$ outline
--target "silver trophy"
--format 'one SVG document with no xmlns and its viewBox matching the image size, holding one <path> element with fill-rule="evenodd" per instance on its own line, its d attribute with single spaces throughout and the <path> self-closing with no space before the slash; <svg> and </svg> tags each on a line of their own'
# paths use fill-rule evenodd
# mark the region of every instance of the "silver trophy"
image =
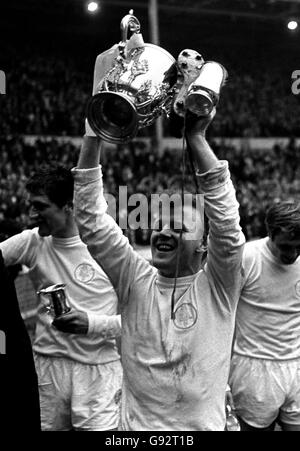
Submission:
<svg viewBox="0 0 300 451">
<path fill-rule="evenodd" d="M 55 318 L 57 318 L 70 312 L 71 308 L 68 302 L 65 290 L 65 284 L 56 284 L 41 290 L 36 294 L 40 295 L 44 295 L 48 298 L 50 302 L 49 301 L 48 313 Z"/>
</svg>

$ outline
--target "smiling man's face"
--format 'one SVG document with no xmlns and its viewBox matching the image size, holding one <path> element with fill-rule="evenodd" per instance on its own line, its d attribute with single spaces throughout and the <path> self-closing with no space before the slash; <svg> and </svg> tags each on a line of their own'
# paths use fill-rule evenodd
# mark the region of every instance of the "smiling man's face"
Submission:
<svg viewBox="0 0 300 451">
<path fill-rule="evenodd" d="M 158 270 L 161 275 L 171 278 L 175 277 L 176 273 L 176 268 L 177 254 L 179 247 L 180 235 L 182 229 L 182 239 L 180 247 L 180 253 L 178 277 L 184 277 L 198 272 L 201 266 L 201 259 L 203 251 L 202 244 L 204 228 L 202 218 L 199 212 L 191 207 L 183 207 L 184 216 L 183 221 L 181 211 L 175 211 L 171 217 L 168 215 L 162 215 L 154 222 L 154 230 L 151 236 L 151 242 L 152 260 L 153 264 Z"/>
</svg>

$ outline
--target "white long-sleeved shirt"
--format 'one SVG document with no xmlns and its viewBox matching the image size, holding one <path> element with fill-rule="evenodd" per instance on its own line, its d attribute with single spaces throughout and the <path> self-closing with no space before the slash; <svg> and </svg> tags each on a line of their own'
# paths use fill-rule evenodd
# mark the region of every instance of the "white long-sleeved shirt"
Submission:
<svg viewBox="0 0 300 451">
<path fill-rule="evenodd" d="M 114 338 L 120 334 L 120 317 L 116 317 L 117 309 L 117 296 L 107 276 L 90 255 L 87 248 L 78 235 L 70 238 L 40 237 L 37 229 L 27 230 L 0 243 L 0 247 L 6 265 L 24 264 L 30 269 L 29 274 L 36 291 L 60 283 L 66 284 L 66 292 L 70 306 L 74 309 L 84 311 L 88 314 L 89 322 L 89 330 L 87 335 L 82 335 L 63 333 L 52 327 L 52 319 L 47 312 L 49 301 L 46 296 L 41 297 L 38 307 L 38 313 L 36 331 L 33 349 L 39 354 L 56 357 L 66 357 L 85 364 L 96 364 L 105 363 L 119 359 L 119 356 Z"/>
<path fill-rule="evenodd" d="M 236 308 L 241 284 L 241 266 L 244 238 L 239 225 L 238 206 L 226 162 L 220 162 L 217 167 L 199 177 L 205 196 L 206 213 L 210 220 L 210 235 L 207 265 L 204 270 L 187 277 L 179 278 L 177 282 L 175 309 L 175 320 L 171 320 L 171 299 L 174 283 L 173 279 L 163 277 L 144 259 L 134 251 L 118 226 L 106 212 L 106 204 L 103 194 L 102 176 L 100 168 L 84 170 L 74 169 L 75 183 L 75 210 L 81 236 L 96 261 L 100 262 L 116 290 L 121 305 L 122 323 L 122 361 L 124 374 L 122 394 L 121 428 L 125 430 L 225 430 L 225 393 L 228 377 Z"/>
<path fill-rule="evenodd" d="M 243 259 L 244 271 L 245 275 L 240 300 L 238 305 L 236 323 L 236 336 L 234 350 L 238 354 L 254 358 L 277 360 L 286 360 L 300 358 L 300 257 L 292 265 L 284 265 L 274 256 L 267 245 L 268 237 L 250 242 L 246 244 Z"/>
</svg>

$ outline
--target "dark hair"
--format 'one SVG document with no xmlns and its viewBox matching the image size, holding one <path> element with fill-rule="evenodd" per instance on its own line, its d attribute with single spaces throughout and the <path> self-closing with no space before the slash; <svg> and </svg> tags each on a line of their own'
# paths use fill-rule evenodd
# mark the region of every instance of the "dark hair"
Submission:
<svg viewBox="0 0 300 451">
<path fill-rule="evenodd" d="M 285 201 L 276 203 L 271 206 L 267 211 L 266 215 L 265 222 L 269 236 L 273 239 L 279 233 L 285 233 L 289 234 L 291 239 L 300 237 L 300 206 L 296 201 L 290 200 L 292 201 Z"/>
<path fill-rule="evenodd" d="M 43 166 L 39 171 L 32 175 L 26 185 L 27 190 L 32 194 L 37 195 L 47 195 L 51 202 L 55 203 L 60 208 L 73 201 L 74 181 L 71 171 L 60 165 Z"/>
</svg>

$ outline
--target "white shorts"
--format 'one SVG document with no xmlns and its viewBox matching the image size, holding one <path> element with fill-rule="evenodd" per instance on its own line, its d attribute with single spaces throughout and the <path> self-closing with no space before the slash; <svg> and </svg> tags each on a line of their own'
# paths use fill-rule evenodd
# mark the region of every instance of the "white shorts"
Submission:
<svg viewBox="0 0 300 451">
<path fill-rule="evenodd" d="M 35 354 L 36 371 L 38 375 L 41 412 L 41 423 L 43 431 L 67 431 L 71 430 L 92 431 L 103 431 L 117 428 L 119 423 L 119 416 L 122 380 L 122 368 L 119 360 L 99 365 L 87 365 L 63 358 L 54 358 Z"/>
<path fill-rule="evenodd" d="M 229 381 L 237 414 L 242 420 L 251 426 L 257 428 L 265 428 L 269 426 L 277 419 L 282 422 L 289 425 L 300 425 L 300 359 L 284 361 L 267 360 L 250 358 L 234 354 L 232 360 L 230 377 Z"/>
</svg>

